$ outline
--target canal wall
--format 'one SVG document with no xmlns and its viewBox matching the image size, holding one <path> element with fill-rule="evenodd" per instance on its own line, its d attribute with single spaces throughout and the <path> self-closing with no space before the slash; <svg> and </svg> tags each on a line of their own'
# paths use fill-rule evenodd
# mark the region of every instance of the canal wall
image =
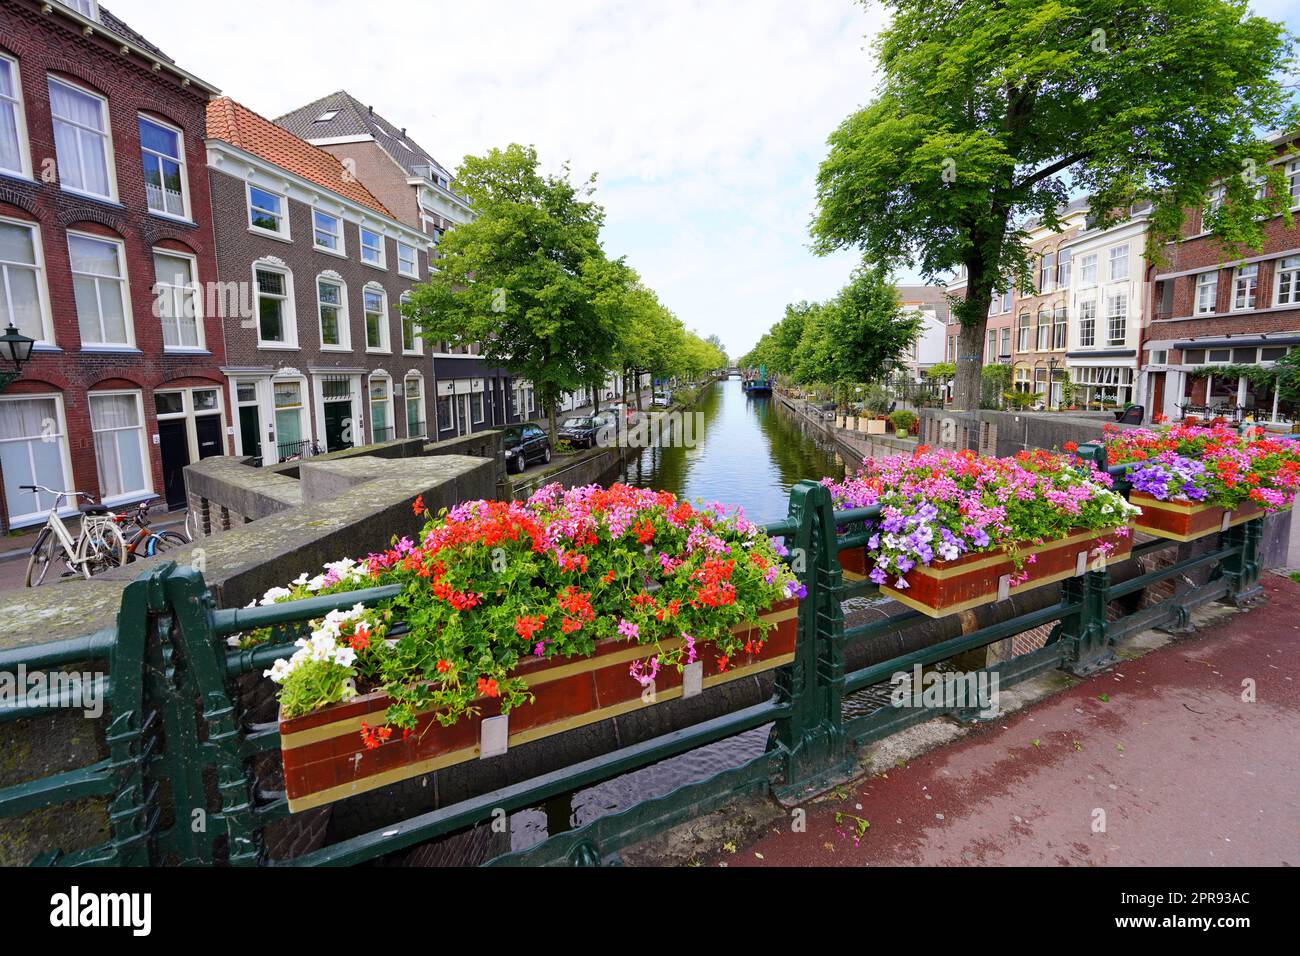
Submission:
<svg viewBox="0 0 1300 956">
<path fill-rule="evenodd" d="M 864 458 L 888 456 L 903 453 L 910 454 L 918 443 L 912 439 L 899 439 L 891 432 L 884 434 L 871 434 L 866 431 L 867 422 L 865 418 L 858 421 L 857 427 L 849 428 L 838 423 L 842 420 L 832 415 L 828 417 L 818 404 L 801 398 L 778 392 L 775 396 L 779 407 L 796 416 L 807 425 L 819 431 L 825 440 L 833 444 L 837 452 L 851 470 L 861 463 Z"/>
</svg>

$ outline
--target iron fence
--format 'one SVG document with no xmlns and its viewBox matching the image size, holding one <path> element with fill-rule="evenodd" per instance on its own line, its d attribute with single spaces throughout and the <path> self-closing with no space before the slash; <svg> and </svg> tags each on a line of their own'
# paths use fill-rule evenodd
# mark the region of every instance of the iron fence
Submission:
<svg viewBox="0 0 1300 956">
<path fill-rule="evenodd" d="M 1115 659 L 1115 642 L 1146 627 L 1187 625 L 1190 609 L 1216 599 L 1243 603 L 1258 598 L 1263 518 L 1228 528 L 1207 552 L 1190 556 L 1180 551 L 1164 566 L 1117 580 L 1109 569 L 1087 570 L 1058 584 L 1057 599 L 1044 607 L 852 671 L 845 668 L 845 649 L 898 632 L 921 618 L 919 611 L 846 628 L 842 603 L 876 591 L 868 579 L 845 584 L 837 553 L 866 544 L 880 515 L 877 507 L 836 512 L 826 487 L 806 480 L 792 489 L 787 518 L 766 526 L 767 533 L 784 539 L 808 596 L 799 604 L 794 662 L 778 670 L 770 699 L 466 799 L 274 864 L 266 856 L 262 831 L 289 813 L 284 793 L 266 793 L 254 769 L 255 759 L 280 750 L 278 724 L 258 724 L 241 711 L 237 682 L 295 651 L 293 641 L 330 610 L 391 599 L 399 588 L 386 587 L 255 608 L 217 609 L 199 571 L 169 564 L 142 573 L 125 591 L 116 627 L 78 639 L 0 652 L 0 672 L 46 669 L 94 660 L 108 664 L 102 688 L 109 707 L 106 760 L 0 789 L 0 817 L 11 817 L 94 796 L 108 801 L 111 838 L 102 846 L 65 854 L 53 847 L 35 862 L 44 864 L 339 865 L 366 862 L 475 825 L 503 810 L 512 812 L 769 723 L 774 727 L 766 752 L 748 762 L 490 861 L 496 864 L 597 863 L 622 847 L 747 794 L 768 794 L 798 802 L 854 775 L 859 749 L 906 726 L 947 715 L 971 720 L 970 708 L 899 708 L 888 705 L 847 717 L 843 699 L 918 665 L 930 665 L 1044 625 L 1053 626 L 1044 645 L 981 670 L 1004 687 L 1055 668 L 1086 674 Z M 1205 568 L 1209 579 L 1132 613 L 1109 613 L 1140 591 Z M 75 705 L 75 694 L 25 701 L 0 708 L 0 721 L 12 721 Z M 251 650 L 230 650 L 226 636 L 270 627 L 272 638 Z M 1135 557 L 1181 547 L 1162 538 L 1135 544 Z M 1105 465 L 1104 448 L 1086 445 L 1079 451 Z M 200 814 L 208 821 L 202 829 L 190 825 Z"/>
</svg>

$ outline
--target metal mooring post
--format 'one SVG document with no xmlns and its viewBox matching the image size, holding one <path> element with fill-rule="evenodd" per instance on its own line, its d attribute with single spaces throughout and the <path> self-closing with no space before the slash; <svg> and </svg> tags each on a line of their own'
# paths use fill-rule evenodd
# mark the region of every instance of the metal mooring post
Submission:
<svg viewBox="0 0 1300 956">
<path fill-rule="evenodd" d="M 807 592 L 800 604 L 798 618 L 799 631 L 794 662 L 777 673 L 776 688 L 783 702 L 790 705 L 791 715 L 776 722 L 775 735 L 781 756 L 783 780 L 773 789 L 781 800 L 796 802 L 842 768 L 845 761 L 845 740 L 841 721 L 844 684 L 843 657 L 842 577 L 838 562 L 832 501 L 828 489 L 816 482 L 803 480 L 791 492 L 789 516 L 798 524 L 790 552 Z"/>
</svg>

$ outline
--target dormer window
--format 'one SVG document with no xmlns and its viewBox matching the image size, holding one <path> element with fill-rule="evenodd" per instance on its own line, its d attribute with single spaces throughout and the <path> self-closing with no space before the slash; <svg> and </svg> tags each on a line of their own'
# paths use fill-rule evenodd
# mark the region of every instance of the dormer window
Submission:
<svg viewBox="0 0 1300 956">
<path fill-rule="evenodd" d="M 316 123 L 325 123 L 330 121 L 338 115 L 339 110 L 327 110 L 317 117 L 314 121 Z"/>
<path fill-rule="evenodd" d="M 100 19 L 97 0 L 63 0 L 64 4 L 80 13 L 87 18 L 97 21 Z"/>
</svg>

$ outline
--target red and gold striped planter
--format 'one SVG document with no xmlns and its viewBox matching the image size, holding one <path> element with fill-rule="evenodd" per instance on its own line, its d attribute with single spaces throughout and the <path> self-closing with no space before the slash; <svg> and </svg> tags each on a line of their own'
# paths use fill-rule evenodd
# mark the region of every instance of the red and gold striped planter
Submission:
<svg viewBox="0 0 1300 956">
<path fill-rule="evenodd" d="M 1267 513 L 1254 502 L 1247 500 L 1232 511 L 1216 505 L 1177 500 L 1161 501 L 1144 492 L 1132 491 L 1129 497 L 1131 503 L 1140 507 L 1143 513 L 1134 521 L 1136 530 L 1158 537 L 1184 542 L 1192 541 L 1263 516 Z"/>
<path fill-rule="evenodd" d="M 432 711 L 419 714 L 417 728 L 404 740 L 399 731 L 376 749 L 364 748 L 360 725 L 383 726 L 389 701 L 385 692 L 379 691 L 299 717 L 280 720 L 281 746 L 289 811 L 298 812 L 480 757 L 484 720 L 501 717 L 497 699 L 479 699 L 482 711 L 478 717 L 463 717 L 450 727 L 441 727 Z M 600 642 L 591 657 L 526 660 L 513 673 L 524 677 L 537 700 L 512 711 L 506 719 L 505 744 L 512 747 L 683 696 L 683 675 L 671 666 L 659 670 L 651 696 L 628 674 L 631 662 L 648 657 L 648 648 L 619 638 Z M 707 688 L 788 664 L 794 660 L 797 631 L 798 600 L 777 603 L 761 617 L 773 625 L 759 653 L 735 655 L 721 671 L 715 654 L 701 653 L 701 688 Z M 732 630 L 743 638 L 756 629 L 744 624 Z M 663 644 L 667 650 L 676 647 L 680 640 Z"/>
<path fill-rule="evenodd" d="M 1011 556 L 1003 549 L 970 553 L 952 561 L 938 561 L 914 568 L 903 577 L 909 587 L 901 590 L 887 583 L 879 588 L 882 593 L 931 617 L 939 618 L 1004 599 L 1012 593 L 1044 586 L 1103 567 L 1107 561 L 1121 560 L 1131 555 L 1132 535 L 1117 535 L 1114 528 L 1095 531 L 1078 531 L 1064 538 L 1038 545 L 1024 544 L 1019 549 L 1024 569 L 1019 573 Z M 846 580 L 861 580 L 870 572 L 871 565 L 865 549 L 840 552 L 840 561 Z M 1011 577 L 1028 572 L 1028 579 L 1012 588 L 1010 584 Z M 1102 557 L 1098 547 L 1105 540 L 1114 547 L 1108 556 Z"/>
</svg>

